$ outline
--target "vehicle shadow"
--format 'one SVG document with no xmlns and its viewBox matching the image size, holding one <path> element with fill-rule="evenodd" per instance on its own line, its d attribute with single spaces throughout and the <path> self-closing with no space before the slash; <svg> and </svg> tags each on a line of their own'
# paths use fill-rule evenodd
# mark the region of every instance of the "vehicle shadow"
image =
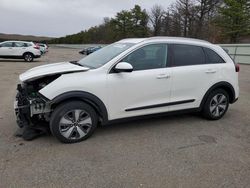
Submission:
<svg viewBox="0 0 250 188">
<path fill-rule="evenodd" d="M 187 123 L 188 121 L 188 124 L 194 124 L 191 122 L 204 121 L 201 116 L 197 113 L 186 113 L 188 114 L 184 114 L 168 115 L 170 114 L 162 115 L 158 115 L 150 117 L 138 117 L 137 119 L 129 120 L 123 120 L 109 123 L 109 124 L 103 126 L 99 125 L 96 130 L 94 134 L 92 135 L 90 139 L 96 139 L 98 140 L 103 138 L 101 137 L 110 137 L 129 133 L 130 134 L 136 133 L 140 133 L 142 130 L 146 131 L 150 130 L 156 132 L 163 129 L 171 129 L 172 127 L 176 127 L 181 126 Z M 45 142 L 51 143 L 51 142 L 55 143 L 59 143 L 52 135 L 50 131 L 48 134 L 41 136 Z"/>
<path fill-rule="evenodd" d="M 43 61 L 35 60 L 32 62 L 25 62 L 24 60 L 20 59 L 0 59 L 0 64 L 2 62 L 7 63 L 5 62 L 12 63 L 34 63 L 41 62 Z"/>
<path fill-rule="evenodd" d="M 160 127 L 165 125 L 172 126 L 176 126 L 176 124 L 181 123 L 189 122 L 196 121 L 198 119 L 202 120 L 202 117 L 197 113 L 189 113 L 189 114 L 163 115 L 157 115 L 154 117 L 140 117 L 137 119 L 127 120 L 123 120 L 115 122 L 112 122 L 106 125 L 102 126 L 98 126 L 96 133 L 92 136 L 98 136 L 111 133 L 118 131 L 123 131 L 138 130 L 148 128 L 153 128 Z"/>
</svg>

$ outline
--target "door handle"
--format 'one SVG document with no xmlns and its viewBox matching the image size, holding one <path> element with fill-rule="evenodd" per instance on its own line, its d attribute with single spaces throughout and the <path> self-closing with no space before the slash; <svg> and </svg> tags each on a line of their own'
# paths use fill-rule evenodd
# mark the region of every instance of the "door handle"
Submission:
<svg viewBox="0 0 250 188">
<path fill-rule="evenodd" d="M 217 71 L 213 69 L 209 69 L 209 70 L 204 71 L 208 74 L 216 73 Z"/>
<path fill-rule="evenodd" d="M 9 47 L 9 49 L 12 49 L 12 47 Z"/>
<path fill-rule="evenodd" d="M 169 79 L 170 77 L 170 75 L 165 74 L 161 74 L 157 76 L 157 79 Z"/>
</svg>

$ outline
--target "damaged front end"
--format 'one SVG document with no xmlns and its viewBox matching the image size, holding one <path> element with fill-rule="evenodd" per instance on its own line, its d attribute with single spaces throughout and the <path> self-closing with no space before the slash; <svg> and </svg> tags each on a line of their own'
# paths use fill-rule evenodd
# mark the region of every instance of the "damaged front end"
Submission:
<svg viewBox="0 0 250 188">
<path fill-rule="evenodd" d="M 54 76 L 49 76 L 45 78 L 41 78 L 34 81 L 26 82 L 17 85 L 17 91 L 16 100 L 14 103 L 15 112 L 18 126 L 22 129 L 16 136 L 22 136 L 26 140 L 31 140 L 40 135 L 48 132 L 48 124 L 52 110 L 51 109 L 51 105 L 50 100 L 40 94 L 39 91 L 41 89 L 61 75 L 52 75 Z"/>
</svg>

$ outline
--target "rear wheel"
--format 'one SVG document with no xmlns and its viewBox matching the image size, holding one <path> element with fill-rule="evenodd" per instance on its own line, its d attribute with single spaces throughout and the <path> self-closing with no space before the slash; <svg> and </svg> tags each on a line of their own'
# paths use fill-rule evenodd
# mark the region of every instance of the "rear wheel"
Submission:
<svg viewBox="0 0 250 188">
<path fill-rule="evenodd" d="M 34 58 L 33 54 L 31 53 L 25 53 L 23 56 L 24 60 L 27 62 L 32 62 Z"/>
<path fill-rule="evenodd" d="M 53 135 L 60 141 L 64 143 L 74 143 L 82 141 L 86 139 L 92 135 L 97 125 L 97 121 L 98 119 L 97 115 L 95 111 L 92 107 L 85 103 L 80 101 L 71 101 L 73 102 L 68 102 L 61 105 L 56 108 L 53 113 L 50 122 L 50 128 Z"/>
<path fill-rule="evenodd" d="M 205 103 L 203 110 L 203 116 L 208 119 L 213 120 L 217 120 L 223 117 L 227 111 L 229 106 L 229 96 L 227 92 L 225 90 L 221 89 L 217 89 L 217 90 L 212 91 L 209 95 Z"/>
</svg>

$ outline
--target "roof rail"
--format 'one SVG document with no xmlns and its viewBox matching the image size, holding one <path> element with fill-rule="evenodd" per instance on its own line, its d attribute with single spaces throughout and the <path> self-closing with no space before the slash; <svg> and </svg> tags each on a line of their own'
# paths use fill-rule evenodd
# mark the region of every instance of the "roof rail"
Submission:
<svg viewBox="0 0 250 188">
<path fill-rule="evenodd" d="M 161 39 L 167 39 L 182 40 L 188 40 L 191 41 L 189 40 L 200 42 L 211 43 L 209 42 L 208 41 L 194 38 L 180 37 L 175 37 L 161 36 L 153 36 L 155 37 L 150 37 L 145 40 Z"/>
</svg>

